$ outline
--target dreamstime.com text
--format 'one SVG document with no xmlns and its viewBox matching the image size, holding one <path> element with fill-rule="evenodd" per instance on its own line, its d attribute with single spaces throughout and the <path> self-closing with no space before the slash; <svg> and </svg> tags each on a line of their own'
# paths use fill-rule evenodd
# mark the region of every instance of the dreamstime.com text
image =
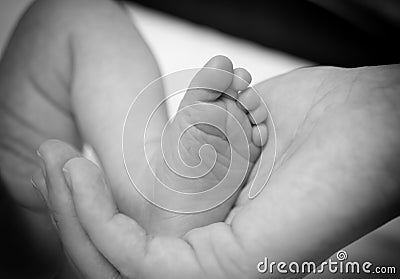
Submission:
<svg viewBox="0 0 400 279">
<path fill-rule="evenodd" d="M 288 274 L 286 273 L 298 274 L 319 273 L 323 273 L 326 271 L 332 274 L 340 273 L 343 274 L 358 274 L 362 273 L 367 274 L 396 274 L 396 266 L 375 266 L 369 261 L 362 262 L 352 261 L 346 261 L 348 257 L 347 253 L 343 250 L 339 250 L 336 254 L 337 261 L 330 259 L 318 265 L 314 262 L 311 261 L 299 263 L 295 262 L 279 262 L 271 261 L 266 257 L 256 265 L 258 272 L 271 274 L 275 273 Z"/>
</svg>

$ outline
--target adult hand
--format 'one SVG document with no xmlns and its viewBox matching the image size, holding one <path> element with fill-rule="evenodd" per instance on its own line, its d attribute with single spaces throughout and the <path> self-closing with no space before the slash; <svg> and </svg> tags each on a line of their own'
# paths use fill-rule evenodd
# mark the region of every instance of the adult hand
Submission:
<svg viewBox="0 0 400 279">
<path fill-rule="evenodd" d="M 254 278 L 261 277 L 256 265 L 266 257 L 272 262 L 313 261 L 317 264 L 337 250 L 393 218 L 399 215 L 398 203 L 400 198 L 399 176 L 400 160 L 399 128 L 400 85 L 399 76 L 399 65 L 355 69 L 321 68 L 305 68 L 263 82 L 257 86 L 269 107 L 275 121 L 278 142 L 277 159 L 275 169 L 266 188 L 253 200 L 247 200 L 248 186 L 243 189 L 227 221 L 213 224 L 190 231 L 181 238 L 150 237 L 134 220 L 119 212 L 101 170 L 88 160 L 76 156 L 76 150 L 58 141 L 48 141 L 39 148 L 45 162 L 47 190 L 41 186 L 55 219 L 65 248 L 78 269 L 88 278 Z M 267 172 L 252 175 L 255 185 L 265 182 Z M 270 270 L 272 276 L 288 276 Z M 59 165 L 64 165 L 64 178 L 60 173 Z"/>
</svg>

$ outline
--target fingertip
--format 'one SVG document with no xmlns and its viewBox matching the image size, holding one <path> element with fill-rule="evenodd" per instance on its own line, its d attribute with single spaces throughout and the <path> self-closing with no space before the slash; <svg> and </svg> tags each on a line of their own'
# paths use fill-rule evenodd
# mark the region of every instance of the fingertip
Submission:
<svg viewBox="0 0 400 279">
<path fill-rule="evenodd" d="M 71 190 L 80 190 L 78 189 L 74 189 L 75 186 L 83 184 L 84 185 L 89 184 L 93 184 L 93 180 L 97 181 L 104 176 L 103 175 L 100 169 L 94 163 L 87 159 L 83 157 L 76 157 L 67 161 L 64 165 L 62 169 L 65 178 L 67 182 L 68 186 Z"/>
<path fill-rule="evenodd" d="M 75 148 L 64 142 L 60 140 L 56 139 L 50 139 L 45 141 L 39 146 L 39 147 L 36 152 L 39 158 L 50 164 L 60 161 L 60 157 L 64 157 L 68 158 L 71 157 L 80 156 L 80 154 Z"/>
</svg>

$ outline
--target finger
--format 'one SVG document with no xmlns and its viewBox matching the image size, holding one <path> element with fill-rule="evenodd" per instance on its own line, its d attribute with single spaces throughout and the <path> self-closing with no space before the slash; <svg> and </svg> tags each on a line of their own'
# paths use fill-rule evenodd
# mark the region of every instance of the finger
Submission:
<svg viewBox="0 0 400 279">
<path fill-rule="evenodd" d="M 113 200 L 112 195 L 106 184 L 103 176 L 99 168 L 89 161 L 83 158 L 74 158 L 66 163 L 64 167 L 66 179 L 71 190 L 76 211 L 82 225 L 92 240 L 102 253 L 120 270 L 126 268 L 126 262 L 137 263 L 141 261 L 140 259 L 146 240 L 146 233 L 136 222 L 121 214 L 118 214 L 117 208 Z M 129 249 L 126 248 L 131 245 Z"/>
<path fill-rule="evenodd" d="M 47 191 L 46 199 L 53 219 L 67 254 L 71 261 L 78 271 L 86 278 L 115 278 L 118 273 L 97 250 L 85 233 L 77 219 L 71 195 L 64 178 L 64 174 L 62 170 L 65 163 L 69 160 L 81 156 L 78 152 L 70 146 L 60 141 L 54 140 L 49 140 L 40 146 L 39 153 L 44 162 L 45 168 Z"/>
<path fill-rule="evenodd" d="M 235 234 L 229 225 L 222 223 L 218 223 L 190 231 L 182 239 L 162 237 L 149 237 L 143 229 L 132 219 L 118 212 L 111 193 L 101 172 L 96 165 L 83 158 L 75 158 L 66 163 L 65 167 L 68 184 L 71 191 L 78 217 L 83 227 L 95 245 L 102 253 L 122 274 L 137 278 L 172 278 L 176 279 L 185 278 L 244 278 L 248 271 L 249 261 Z"/>
<path fill-rule="evenodd" d="M 134 277 L 147 278 L 207 278 L 195 275 L 201 273 L 191 246 L 181 239 L 149 237 L 143 229 L 132 219 L 118 212 L 111 193 L 106 184 L 103 175 L 96 165 L 83 158 L 76 158 L 69 161 L 65 166 L 67 173 L 69 186 L 71 190 L 78 217 L 83 227 L 95 245 L 110 262 L 123 274 Z"/>
</svg>

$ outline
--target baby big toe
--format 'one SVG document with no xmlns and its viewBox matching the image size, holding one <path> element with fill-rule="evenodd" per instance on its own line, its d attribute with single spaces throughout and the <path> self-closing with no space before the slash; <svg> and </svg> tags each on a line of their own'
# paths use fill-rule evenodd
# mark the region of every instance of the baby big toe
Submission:
<svg viewBox="0 0 400 279">
<path fill-rule="evenodd" d="M 199 101 L 206 102 L 213 101 L 217 99 L 221 94 L 221 92 L 225 92 L 230 86 L 232 82 L 233 76 L 232 74 L 233 70 L 232 62 L 227 57 L 221 56 L 215 56 L 207 62 L 205 66 L 195 75 L 190 84 L 190 89 L 186 93 L 181 103 L 180 108 L 184 107 L 184 106 L 193 104 Z"/>
</svg>

